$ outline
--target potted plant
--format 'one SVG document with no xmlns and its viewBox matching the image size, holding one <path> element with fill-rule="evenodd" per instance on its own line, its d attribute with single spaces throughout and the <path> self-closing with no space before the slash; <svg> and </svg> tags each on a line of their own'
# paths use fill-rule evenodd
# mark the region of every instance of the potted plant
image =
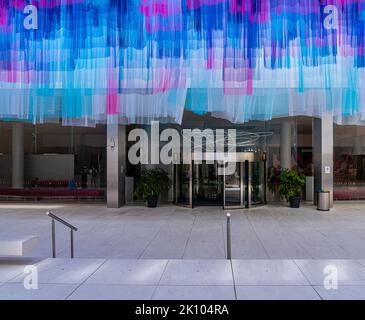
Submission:
<svg viewBox="0 0 365 320">
<path fill-rule="evenodd" d="M 149 169 L 143 171 L 141 178 L 137 185 L 136 194 L 141 197 L 146 201 L 149 208 L 153 208 L 157 207 L 158 198 L 161 193 L 162 189 L 167 189 L 169 184 L 169 180 L 166 172 L 161 169 Z"/>
<path fill-rule="evenodd" d="M 305 176 L 301 174 L 294 170 L 289 169 L 285 169 L 281 172 L 280 177 L 279 194 L 286 199 L 286 201 L 290 202 L 290 208 L 299 208 L 302 191 L 305 184 Z"/>
</svg>

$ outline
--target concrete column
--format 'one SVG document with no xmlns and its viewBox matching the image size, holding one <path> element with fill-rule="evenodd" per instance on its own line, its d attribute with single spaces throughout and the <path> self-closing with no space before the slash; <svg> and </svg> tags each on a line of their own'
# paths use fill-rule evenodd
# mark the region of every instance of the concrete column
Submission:
<svg viewBox="0 0 365 320">
<path fill-rule="evenodd" d="M 292 167 L 291 162 L 291 140 L 292 136 L 291 131 L 291 123 L 288 121 L 286 121 L 281 124 L 280 149 L 280 160 L 281 168 L 289 169 Z"/>
<path fill-rule="evenodd" d="M 107 127 L 107 208 L 118 208 L 125 204 L 125 177 L 127 156 L 126 151 L 126 126 L 115 124 L 108 124 Z"/>
<path fill-rule="evenodd" d="M 148 149 L 148 160 L 149 158 L 148 164 L 144 164 L 144 169 L 149 170 L 155 169 L 159 167 L 160 161 L 159 157 L 160 153 L 159 142 L 159 122 L 155 121 L 152 121 L 151 124 L 146 127 L 146 130 L 149 138 Z"/>
<path fill-rule="evenodd" d="M 333 207 L 333 119 L 332 115 L 324 115 L 321 119 L 313 118 L 313 153 L 314 175 L 314 190 L 315 192 L 319 190 L 330 191 L 331 195 L 330 206 Z M 317 197 L 315 193 L 314 202 L 316 205 Z"/>
<path fill-rule="evenodd" d="M 24 129 L 22 123 L 14 123 L 12 129 L 12 188 L 24 188 Z"/>
</svg>

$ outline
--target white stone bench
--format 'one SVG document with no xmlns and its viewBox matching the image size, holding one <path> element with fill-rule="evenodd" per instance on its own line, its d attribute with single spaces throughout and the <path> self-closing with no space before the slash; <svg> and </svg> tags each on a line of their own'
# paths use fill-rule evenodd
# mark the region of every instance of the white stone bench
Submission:
<svg viewBox="0 0 365 320">
<path fill-rule="evenodd" d="M 34 236 L 28 236 L 28 237 L 12 239 L 0 239 L 0 256 L 23 256 L 29 252 L 35 247 L 38 242 L 38 237 Z"/>
</svg>

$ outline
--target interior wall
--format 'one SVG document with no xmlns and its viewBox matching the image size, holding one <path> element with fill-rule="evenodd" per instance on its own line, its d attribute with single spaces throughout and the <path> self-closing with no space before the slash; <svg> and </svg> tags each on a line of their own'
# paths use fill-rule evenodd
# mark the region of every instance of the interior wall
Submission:
<svg viewBox="0 0 365 320">
<path fill-rule="evenodd" d="M 2 154 L 1 156 L 0 154 L 0 186 L 5 187 L 6 187 L 10 186 L 12 178 L 11 165 L 12 164 L 11 155 Z"/>
<path fill-rule="evenodd" d="M 25 181 L 32 181 L 36 176 L 40 180 L 56 180 L 69 181 L 74 179 L 74 155 L 70 154 L 57 154 L 51 155 L 44 154 L 40 155 L 25 155 Z"/>
</svg>

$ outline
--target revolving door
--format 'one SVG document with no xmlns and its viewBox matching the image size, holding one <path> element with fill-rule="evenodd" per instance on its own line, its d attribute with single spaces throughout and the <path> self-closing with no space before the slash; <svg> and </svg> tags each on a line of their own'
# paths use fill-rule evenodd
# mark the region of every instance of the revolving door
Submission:
<svg viewBox="0 0 365 320">
<path fill-rule="evenodd" d="M 266 203 L 265 161 L 262 161 L 260 153 L 250 152 L 236 153 L 235 161 L 223 161 L 209 157 L 211 160 L 203 159 L 194 162 L 193 156 L 190 164 L 174 164 L 174 202 L 178 205 L 184 206 L 192 208 L 198 206 L 221 206 L 225 209 L 246 208 Z"/>
</svg>

